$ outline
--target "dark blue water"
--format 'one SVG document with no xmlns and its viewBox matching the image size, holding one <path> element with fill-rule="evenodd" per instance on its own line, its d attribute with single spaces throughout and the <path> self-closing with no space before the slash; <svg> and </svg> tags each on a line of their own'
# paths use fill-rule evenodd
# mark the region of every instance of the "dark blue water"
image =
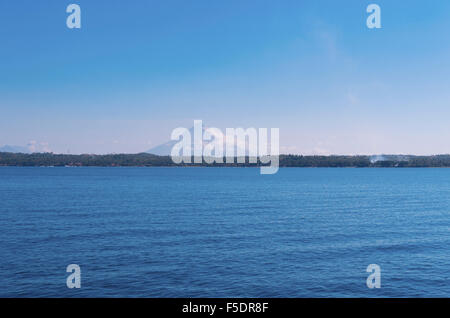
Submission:
<svg viewBox="0 0 450 318">
<path fill-rule="evenodd" d="M 261 175 L 256 168 L 3 168 L 0 172 L 0 296 L 65 297 L 314 297 L 407 297 L 411 296 L 450 297 L 450 169 L 318 169 L 284 168 L 275 175 Z M 81 265 L 81 289 L 67 289 L 66 284 L 66 266 L 73 263 Z M 373 262 L 381 267 L 381 289 L 369 289 L 366 285 L 366 267 Z"/>
</svg>

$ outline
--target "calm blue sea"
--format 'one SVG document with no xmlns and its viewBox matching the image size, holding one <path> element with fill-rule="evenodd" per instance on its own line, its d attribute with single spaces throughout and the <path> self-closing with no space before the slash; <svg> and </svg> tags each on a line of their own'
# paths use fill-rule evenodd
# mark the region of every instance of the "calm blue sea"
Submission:
<svg viewBox="0 0 450 318">
<path fill-rule="evenodd" d="M 0 297 L 245 297 L 450 297 L 450 169 L 389 169 L 283 168 L 275 175 L 260 175 L 257 168 L 23 168 L 1 167 L 0 172 Z M 81 289 L 66 288 L 66 266 L 77 263 L 81 268 Z M 366 285 L 368 264 L 378 264 L 381 268 L 381 289 L 369 289 Z"/>
</svg>

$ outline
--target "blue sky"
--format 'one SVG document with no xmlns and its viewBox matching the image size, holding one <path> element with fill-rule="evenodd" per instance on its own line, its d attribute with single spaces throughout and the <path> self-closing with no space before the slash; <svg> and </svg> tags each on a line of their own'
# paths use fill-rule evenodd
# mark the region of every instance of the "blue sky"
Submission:
<svg viewBox="0 0 450 318">
<path fill-rule="evenodd" d="M 450 152 L 450 1 L 334 1 L 192 0 L 188 1 L 48 0 L 5 0 L 0 3 L 0 144 L 25 145 L 32 140 L 58 153 L 130 153 L 144 151 L 168 140 L 173 129 L 180 126 L 190 128 L 194 119 L 200 119 L 209 127 L 279 127 L 281 153 L 324 154 L 365 154 L 388 153 L 429 154 Z M 79 4 L 82 10 L 82 28 L 74 31 L 66 27 L 66 6 L 71 3 Z M 366 28 L 366 6 L 376 2 L 381 8 L 382 29 Z"/>
</svg>

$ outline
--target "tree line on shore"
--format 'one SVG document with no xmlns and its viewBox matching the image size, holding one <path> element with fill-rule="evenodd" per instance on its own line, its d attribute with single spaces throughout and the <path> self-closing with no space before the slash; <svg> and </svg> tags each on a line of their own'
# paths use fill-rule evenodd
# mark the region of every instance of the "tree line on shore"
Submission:
<svg viewBox="0 0 450 318">
<path fill-rule="evenodd" d="M 204 162 L 201 164 L 175 164 L 172 160 L 170 156 L 159 156 L 147 153 L 131 154 L 114 154 L 100 155 L 84 154 L 80 155 L 41 153 L 26 154 L 20 153 L 0 153 L 0 166 L 94 166 L 107 167 L 156 166 L 240 166 L 244 167 L 261 166 L 261 163 L 248 163 L 248 157 L 246 163 L 242 163 L 226 164 L 221 164 L 217 163 L 211 164 Z M 345 156 L 341 155 L 319 156 L 285 155 L 279 155 L 279 167 L 450 167 L 450 155 L 420 156 L 409 156 L 386 155 L 379 159 L 374 160 L 374 156 Z"/>
</svg>

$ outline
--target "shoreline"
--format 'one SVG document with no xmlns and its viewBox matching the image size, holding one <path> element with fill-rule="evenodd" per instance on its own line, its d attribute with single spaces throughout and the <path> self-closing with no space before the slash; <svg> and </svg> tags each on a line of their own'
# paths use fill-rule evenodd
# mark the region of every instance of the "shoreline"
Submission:
<svg viewBox="0 0 450 318">
<path fill-rule="evenodd" d="M 208 168 L 215 167 L 244 168 L 242 167 L 259 168 L 266 166 L 277 166 L 281 168 L 307 167 L 312 168 L 432 168 L 450 168 L 450 155 L 417 156 L 415 155 L 375 155 L 371 156 L 363 155 L 357 155 L 353 156 L 347 155 L 312 156 L 294 155 L 279 155 L 278 159 L 278 163 L 262 164 L 257 157 L 254 163 L 249 163 L 249 157 L 235 157 L 231 163 L 227 163 L 224 157 L 222 163 L 208 163 L 204 160 L 203 163 L 195 163 L 193 159 L 190 163 L 183 163 L 177 164 L 173 162 L 170 156 L 160 156 L 146 153 L 130 154 L 90 155 L 85 154 L 81 155 L 70 155 L 64 154 L 42 153 L 25 154 L 21 153 L 10 153 L 0 152 L 0 166 L 15 167 L 173 167 L 177 168 L 184 167 L 204 167 Z M 238 163 L 238 159 L 246 161 L 242 163 Z"/>
</svg>

